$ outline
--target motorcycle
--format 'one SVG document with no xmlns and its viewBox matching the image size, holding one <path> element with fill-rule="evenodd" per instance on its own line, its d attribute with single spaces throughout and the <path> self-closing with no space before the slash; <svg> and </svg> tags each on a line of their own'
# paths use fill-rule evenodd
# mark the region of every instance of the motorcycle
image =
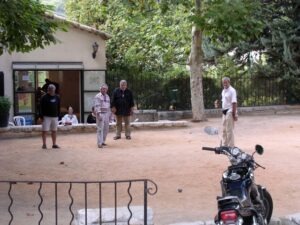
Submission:
<svg viewBox="0 0 300 225">
<path fill-rule="evenodd" d="M 216 225 L 265 225 L 269 224 L 273 210 L 273 202 L 270 194 L 265 187 L 256 184 L 254 178 L 254 171 L 258 168 L 266 169 L 254 160 L 254 154 L 256 153 L 262 155 L 264 151 L 263 147 L 260 145 L 256 145 L 254 153 L 250 155 L 236 147 L 228 147 L 224 146 L 216 147 L 203 147 L 202 150 L 212 151 L 218 154 L 225 154 L 229 159 L 231 164 L 224 172 L 220 184 L 221 184 L 222 196 L 217 196 L 218 212 L 215 218 Z M 213 128 L 209 128 L 210 134 L 218 134 L 217 129 Z"/>
</svg>

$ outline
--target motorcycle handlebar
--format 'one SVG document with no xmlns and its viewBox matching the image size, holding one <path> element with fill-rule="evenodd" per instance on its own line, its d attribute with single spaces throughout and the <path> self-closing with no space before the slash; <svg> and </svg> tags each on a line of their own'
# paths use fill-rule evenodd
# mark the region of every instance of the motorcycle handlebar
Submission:
<svg viewBox="0 0 300 225">
<path fill-rule="evenodd" d="M 267 169 L 256 162 L 254 162 L 257 166 L 263 169 Z"/>
<path fill-rule="evenodd" d="M 253 156 L 252 158 L 249 154 L 246 158 L 241 158 L 241 153 L 243 153 L 240 149 L 240 154 L 236 155 L 232 155 L 231 151 L 231 148 L 226 146 L 222 146 L 218 147 L 202 147 L 202 150 L 211 151 L 215 152 L 217 154 L 224 154 L 230 157 L 231 164 L 233 160 L 236 163 L 246 162 L 247 163 L 251 163 L 252 166 L 251 167 L 254 167 L 255 164 L 258 167 L 260 167 L 264 169 L 266 168 L 262 166 L 254 161 Z M 248 165 L 250 166 L 250 164 Z"/>
<path fill-rule="evenodd" d="M 213 151 L 217 150 L 215 149 L 217 148 L 207 147 L 202 147 L 202 150 Z"/>
<path fill-rule="evenodd" d="M 221 154 L 222 153 L 227 154 L 224 152 L 228 152 L 225 150 L 229 148 L 222 146 L 224 147 L 214 147 L 216 148 L 208 147 L 202 147 L 202 150 L 213 151 L 217 154 Z"/>
</svg>

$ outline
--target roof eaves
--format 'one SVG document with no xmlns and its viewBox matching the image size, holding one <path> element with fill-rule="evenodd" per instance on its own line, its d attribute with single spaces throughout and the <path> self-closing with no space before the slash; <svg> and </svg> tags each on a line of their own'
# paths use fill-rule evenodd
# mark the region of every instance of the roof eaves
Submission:
<svg viewBox="0 0 300 225">
<path fill-rule="evenodd" d="M 57 20 L 68 23 L 69 24 L 73 27 L 82 30 L 87 31 L 94 34 L 99 36 L 106 40 L 110 39 L 112 36 L 109 34 L 102 31 L 96 29 L 92 27 L 81 24 L 80 23 L 69 20 L 64 17 L 60 16 L 54 14 L 46 13 L 46 17 L 52 19 Z"/>
</svg>

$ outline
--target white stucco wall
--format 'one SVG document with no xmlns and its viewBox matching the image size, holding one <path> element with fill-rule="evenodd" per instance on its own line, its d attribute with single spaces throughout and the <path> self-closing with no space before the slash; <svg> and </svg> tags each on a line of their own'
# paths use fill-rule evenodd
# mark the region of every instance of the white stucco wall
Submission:
<svg viewBox="0 0 300 225">
<path fill-rule="evenodd" d="M 105 42 L 100 36 L 90 32 L 76 28 L 70 27 L 67 32 L 59 31 L 55 35 L 58 40 L 58 43 L 47 46 L 43 49 L 39 48 L 28 53 L 14 53 L 10 54 L 6 53 L 0 56 L 0 71 L 4 71 L 4 94 L 13 100 L 13 88 L 12 65 L 13 62 L 82 62 L 85 70 L 106 70 Z M 96 58 L 95 59 L 92 57 L 92 53 L 93 49 L 92 46 L 94 42 L 97 42 L 99 46 Z"/>
<path fill-rule="evenodd" d="M 21 54 L 23 53 L 18 53 L 12 54 L 14 61 L 51 61 L 55 62 L 62 61 L 73 62 L 71 61 L 79 62 L 83 62 L 85 69 L 106 69 L 105 50 L 105 41 L 101 37 L 86 31 L 81 30 L 73 28 L 70 28 L 68 32 L 63 32 L 61 31 L 57 32 L 56 36 L 59 41 L 54 45 L 47 46 L 45 49 L 37 49 L 29 53 Z M 92 59 L 92 46 L 95 41 L 99 44 L 99 48 L 96 59 Z"/>
</svg>

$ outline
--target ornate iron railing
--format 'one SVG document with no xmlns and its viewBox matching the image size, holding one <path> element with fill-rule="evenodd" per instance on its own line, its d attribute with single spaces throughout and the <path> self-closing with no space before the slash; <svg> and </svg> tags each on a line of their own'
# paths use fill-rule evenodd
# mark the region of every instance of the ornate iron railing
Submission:
<svg viewBox="0 0 300 225">
<path fill-rule="evenodd" d="M 138 204 L 143 206 L 143 216 L 144 224 L 147 225 L 148 213 L 148 195 L 155 195 L 157 191 L 157 186 L 152 180 L 146 179 L 135 179 L 133 180 L 101 181 L 0 181 L 0 198 L 1 224 L 20 224 L 21 220 L 23 225 L 28 224 L 25 222 L 28 217 L 32 217 L 36 222 L 30 222 L 30 224 L 74 224 L 75 216 L 75 209 L 84 208 L 85 224 L 88 225 L 88 208 L 99 208 L 99 225 L 108 223 L 103 221 L 102 214 L 103 208 L 108 206 L 114 209 L 114 218 L 111 222 L 117 225 L 117 208 L 121 206 L 126 206 L 130 215 L 127 220 L 127 224 L 129 225 L 133 216 L 131 208 L 133 203 Z M 3 209 L 7 208 L 6 217 Z M 22 217 L 24 218 L 16 218 L 18 216 Z"/>
</svg>

